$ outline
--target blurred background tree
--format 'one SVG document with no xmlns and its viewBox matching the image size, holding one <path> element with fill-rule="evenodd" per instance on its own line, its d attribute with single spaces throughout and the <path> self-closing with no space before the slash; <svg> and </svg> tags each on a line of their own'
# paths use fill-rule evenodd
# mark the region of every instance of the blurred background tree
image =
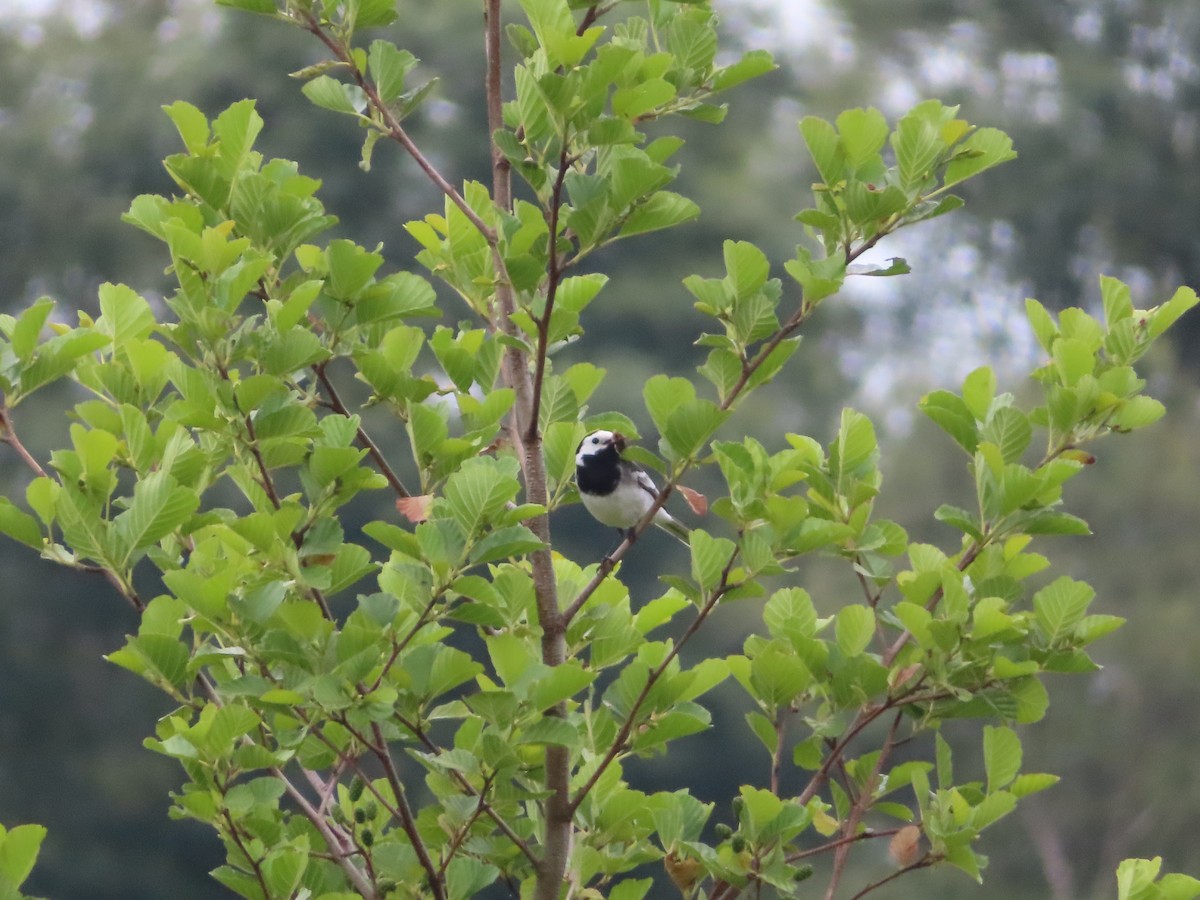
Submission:
<svg viewBox="0 0 1200 900">
<path fill-rule="evenodd" d="M 730 0 L 718 6 L 734 44 L 769 47 L 784 64 L 778 73 L 740 88 L 724 126 L 692 126 L 679 188 L 705 210 L 699 223 L 654 241 L 607 251 L 623 318 L 590 331 L 612 371 L 596 408 L 623 408 L 654 364 L 685 371 L 701 361 L 696 353 L 661 359 L 691 310 L 679 279 L 710 264 L 723 238 L 749 239 L 776 256 L 791 253 L 794 231 L 783 228 L 813 179 L 794 122 L 802 116 L 874 104 L 891 117 L 924 96 L 962 104 L 966 118 L 1008 130 L 1022 157 L 969 189 L 967 210 L 890 246 L 914 265 L 914 275 L 861 287 L 810 336 L 791 379 L 766 391 L 751 416 L 825 438 L 844 403 L 874 412 L 888 396 L 915 398 L 987 361 L 1002 374 L 1027 368 L 1035 350 L 1020 314 L 1026 294 L 1052 305 L 1097 304 L 1096 278 L 1103 270 L 1132 283 L 1139 303 L 1153 305 L 1175 284 L 1200 282 L 1200 248 L 1191 225 L 1200 200 L 1200 7 L 1186 0 L 1010 0 Z M 286 74 L 315 61 L 319 51 L 288 31 L 200 0 L 0 0 L 0 308 L 9 312 L 47 293 L 65 310 L 95 311 L 97 284 L 120 280 L 153 297 L 167 263 L 148 238 L 118 221 L 135 194 L 170 189 L 158 161 L 176 148 L 177 137 L 159 106 L 183 98 L 210 113 L 252 95 L 266 121 L 262 151 L 301 161 L 346 235 L 371 247 L 382 240 L 391 266 L 408 269 L 413 246 L 400 226 L 441 203 L 405 159 L 380 151 L 369 173 L 355 166 L 361 134 L 309 105 Z M 1171 410 L 1154 443 L 1136 438 L 1104 446 L 1105 493 L 1073 498 L 1097 534 L 1053 546 L 1055 559 L 1097 585 L 1102 611 L 1128 616 L 1131 623 L 1096 653 L 1107 668 L 1093 677 L 1052 686 L 1051 715 L 1025 735 L 1027 765 L 1066 775 L 1032 815 L 1007 821 L 991 835 L 988 882 L 977 890 L 952 872 L 921 878 L 922 895 L 1024 898 L 1111 897 L 1113 867 L 1122 856 L 1162 854 L 1169 870 L 1200 872 L 1200 771 L 1192 761 L 1200 727 L 1200 664 L 1190 646 L 1200 632 L 1195 550 L 1200 524 L 1197 319 L 1183 319 L 1172 352 L 1155 358 L 1152 390 Z M 0 545 L 0 822 L 44 822 L 51 831 L 29 891 L 59 898 L 216 898 L 226 894 L 204 873 L 220 859 L 208 833 L 187 823 L 164 823 L 175 767 L 139 747 L 163 699 L 101 659 L 133 625 L 127 609 L 96 585 Z M 480 134 L 482 51 L 454 37 L 479 16 L 478 4 L 399 1 L 404 41 L 442 81 L 412 134 L 457 179 L 483 176 L 487 162 Z M 931 519 L 931 500 L 968 477 L 948 443 L 913 417 L 894 416 L 880 423 L 891 448 L 887 515 L 936 542 L 954 539 Z M 766 767 L 754 748 L 715 748 L 690 740 L 692 772 L 710 770 L 715 754 Z M 582 549 L 595 539 L 594 526 L 568 512 L 555 526 Z M 35 445 L 49 446 L 65 421 L 22 421 Z M 816 566 L 807 576 L 830 605 L 844 588 Z M 726 608 L 728 648 L 740 647 L 738 622 L 749 610 Z M 626 574 L 654 579 L 653 551 L 631 560 Z M 0 453 L 0 479 L 19 485 L 26 473 Z M 731 692 L 713 718 L 742 718 Z M 908 897 L 918 881 L 906 880 L 878 896 Z M 647 763 L 643 776 L 665 788 L 670 775 Z M 730 791 L 714 770 L 710 797 Z M 1113 560 L 1141 559 L 1136 576 Z"/>
</svg>

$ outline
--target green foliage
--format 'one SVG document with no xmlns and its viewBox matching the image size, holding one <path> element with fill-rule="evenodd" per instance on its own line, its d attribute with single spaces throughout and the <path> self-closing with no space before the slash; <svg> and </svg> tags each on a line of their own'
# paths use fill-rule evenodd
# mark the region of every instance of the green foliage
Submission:
<svg viewBox="0 0 1200 900">
<path fill-rule="evenodd" d="M 664 573 L 661 595 L 634 598 L 617 573 L 652 513 L 605 559 L 585 566 L 554 553 L 549 514 L 570 501 L 573 448 L 595 426 L 634 432 L 624 413 L 589 410 L 604 371 L 587 362 L 556 370 L 551 351 L 581 337 L 608 277 L 569 271 L 610 243 L 687 223 L 700 210 L 669 187 L 678 173 L 673 117 L 721 121 L 713 96 L 772 69 L 762 52 L 720 66 L 710 4 L 657 0 L 607 26 L 611 6 L 532 0 L 505 33 L 520 57 L 506 104 L 496 57 L 488 74 L 494 183 L 450 185 L 404 131 L 433 82 L 409 87 L 416 57 L 382 38 L 362 47 L 358 31 L 389 24 L 395 9 L 382 0 L 228 4 L 274 16 L 318 37 L 331 58 L 300 73 L 311 102 L 366 128 L 364 163 L 381 138 L 403 147 L 445 195 L 444 208 L 405 226 L 421 247 L 415 259 L 457 299 L 446 305 L 422 275 L 386 270 L 386 255 L 342 239 L 316 243 L 334 221 L 317 198 L 319 182 L 253 148 L 264 123 L 247 100 L 212 118 L 182 101 L 166 108 L 185 148 L 165 161 L 177 195 L 136 197 L 125 219 L 164 243 L 177 286 L 161 312 L 125 285 L 102 286 L 99 319 L 52 322 L 50 300 L 0 320 L 0 435 L 36 472 L 23 500 L 0 502 L 0 532 L 62 564 L 103 575 L 141 615 L 136 633 L 106 658 L 155 685 L 176 702 L 145 746 L 178 762 L 185 775 L 172 814 L 211 825 L 228 855 L 213 877 L 244 898 L 468 897 L 501 880 L 539 899 L 557 897 L 564 882 L 621 899 L 646 895 L 645 866 L 659 862 L 684 894 L 790 893 L 815 871 L 802 858 L 832 855 L 831 894 L 853 841 L 886 834 L 913 838 L 892 855 L 902 870 L 946 864 L 981 879 L 980 834 L 1056 776 L 1026 771 L 1015 725 L 1040 721 L 1049 703 L 1041 676 L 1095 668 L 1084 647 L 1122 623 L 1088 611 L 1095 592 L 1074 579 L 1034 580 L 1050 563 L 1031 547 L 1040 536 L 1088 532 L 1063 506 L 1063 485 L 1087 466 L 1086 442 L 1146 426 L 1163 413 L 1132 365 L 1198 298 L 1186 288 L 1153 310 L 1134 310 L 1127 287 L 1104 281 L 1104 325 L 1077 309 L 1053 318 L 1033 300 L 1027 312 L 1048 361 L 1034 373 L 1045 403 L 1026 411 L 986 367 L 920 405 L 967 455 L 976 508 L 939 507 L 935 518 L 959 532 L 946 548 L 912 541 L 902 525 L 874 516 L 883 481 L 874 424 L 848 408 L 826 445 L 809 435 L 716 440 L 750 394 L 782 373 L 809 318 L 852 277 L 905 274 L 904 259 L 869 267 L 855 261 L 891 233 L 961 206 L 948 189 L 1014 156 L 1006 135 L 957 119 L 957 108 L 926 100 L 892 126 L 874 109 L 799 124 L 819 177 L 786 287 L 762 249 L 733 239 L 723 245 L 724 277 L 684 279 L 708 325 L 700 380 L 651 376 L 642 392 L 669 493 L 697 466 L 714 466 L 725 483 L 710 520 L 692 530 L 687 570 Z M 747 782 L 732 800 L 732 822 L 707 829 L 714 809 L 685 791 L 644 793 L 624 780 L 628 759 L 670 754 L 673 742 L 712 727 L 704 696 L 730 678 L 745 694 L 747 726 L 767 751 L 766 786 Z M 37 390 L 60 378 L 76 382 L 85 397 L 71 409 L 70 441 L 43 467 L 23 449 L 12 418 Z M 682 650 L 721 604 L 763 597 L 763 625 L 727 658 L 685 659 Z M 829 555 L 857 577 L 862 599 L 813 597 L 795 581 L 798 558 Z M 983 780 L 959 780 L 940 726 L 955 719 L 982 720 Z M 1185 896 L 1182 881 L 1127 863 L 1121 896 Z M 359 525 L 360 494 L 389 490 L 400 516 Z M 363 424 L 378 405 L 396 433 L 381 442 Z M 911 739 L 932 759 L 896 762 L 893 751 Z M 779 787 L 785 767 L 805 780 L 796 797 Z M 489 2 L 488 45 L 499 44 L 498 2 Z M 508 171 L 521 178 L 526 196 L 510 200 Z M 429 326 L 451 304 L 464 321 Z M 1037 432 L 1047 435 L 1041 460 L 1027 458 Z M 164 593 L 142 596 L 153 571 Z M 866 819 L 901 823 L 868 833 Z"/>
<path fill-rule="evenodd" d="M 0 896 L 14 900 L 35 900 L 20 893 L 19 889 L 28 877 L 34 866 L 47 830 L 39 825 L 23 825 L 7 829 L 0 825 Z"/>
</svg>

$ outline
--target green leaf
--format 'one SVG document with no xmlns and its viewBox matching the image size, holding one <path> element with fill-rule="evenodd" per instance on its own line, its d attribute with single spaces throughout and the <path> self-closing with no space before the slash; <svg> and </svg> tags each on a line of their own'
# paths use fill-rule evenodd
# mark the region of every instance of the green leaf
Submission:
<svg viewBox="0 0 1200 900">
<path fill-rule="evenodd" d="M 920 188 L 932 177 L 934 167 L 942 153 L 944 146 L 934 125 L 923 116 L 911 112 L 899 121 L 891 137 L 891 144 L 896 156 L 902 185 L 909 189 Z"/>
<path fill-rule="evenodd" d="M 842 412 L 840 425 L 837 437 L 830 448 L 829 467 L 831 475 L 839 482 L 874 460 L 879 450 L 873 425 L 865 415 L 847 407 Z"/>
<path fill-rule="evenodd" d="M 814 116 L 807 116 L 799 124 L 800 130 L 810 154 L 825 184 L 832 186 L 844 178 L 846 161 L 845 152 L 834 126 L 824 120 Z"/>
<path fill-rule="evenodd" d="M 1032 427 L 1027 416 L 1016 408 L 1007 406 L 996 409 L 990 418 L 980 431 L 979 436 L 982 440 L 991 442 L 998 447 L 1005 462 L 1010 463 L 1017 462 L 1028 447 L 1032 439 Z"/>
<path fill-rule="evenodd" d="M 1009 790 L 1015 797 L 1020 798 L 1052 787 L 1061 780 L 1060 776 L 1051 774 L 1034 773 L 1030 774 L 1022 774 L 1016 777 Z"/>
<path fill-rule="evenodd" d="M 447 900 L 465 900 L 476 896 L 495 881 L 501 875 L 497 868 L 482 861 L 468 856 L 455 855 L 446 868 Z"/>
<path fill-rule="evenodd" d="M 875 158 L 879 153 L 887 139 L 889 131 L 887 121 L 881 112 L 873 108 L 866 109 L 856 108 L 842 112 L 837 118 L 836 125 L 841 139 L 841 143 L 851 168 L 856 169 Z"/>
<path fill-rule="evenodd" d="M 987 778 L 987 788 L 990 793 L 1006 788 L 1018 775 L 1022 762 L 1022 749 L 1020 740 L 1014 731 L 1006 727 L 985 726 L 983 739 L 984 761 Z"/>
<path fill-rule="evenodd" d="M 254 13 L 268 15 L 275 15 L 278 11 L 276 5 L 275 0 L 217 0 L 217 5 L 238 9 Z"/>
<path fill-rule="evenodd" d="M 6 832 L 0 826 L 0 877 L 0 887 L 4 887 L 6 891 L 3 896 L 19 900 L 15 891 L 27 878 L 32 870 L 47 832 L 42 825 L 28 824 L 11 828 Z M 14 891 L 10 895 L 7 890 Z"/>
<path fill-rule="evenodd" d="M 357 115 L 366 107 L 366 98 L 361 89 L 355 85 L 345 84 L 327 75 L 321 75 L 306 83 L 302 88 L 302 92 L 314 105 L 339 113 Z"/>
<path fill-rule="evenodd" d="M 1047 640 L 1052 642 L 1070 634 L 1082 620 L 1096 593 L 1088 584 L 1062 576 L 1037 592 L 1033 598 L 1036 620 Z"/>
<path fill-rule="evenodd" d="M 584 669 L 578 661 L 569 661 L 561 665 L 551 668 L 532 688 L 529 696 L 531 702 L 536 709 L 547 710 L 574 696 L 593 682 L 597 676 L 597 672 Z"/>
<path fill-rule="evenodd" d="M 514 525 L 504 527 L 490 533 L 471 547 L 470 560 L 473 565 L 478 565 L 523 556 L 545 547 L 545 543 L 536 536 L 528 527 L 521 525 Z"/>
<path fill-rule="evenodd" d="M 950 525 L 977 539 L 982 537 L 982 532 L 978 517 L 967 511 L 944 503 L 934 513 L 935 519 Z"/>
<path fill-rule="evenodd" d="M 859 604 L 852 604 L 841 609 L 837 614 L 835 631 L 838 648 L 847 656 L 855 656 L 863 652 L 872 641 L 875 631 L 875 616 L 872 608 Z"/>
<path fill-rule="evenodd" d="M 944 790 L 952 788 L 954 783 L 952 757 L 952 749 L 939 730 L 935 735 L 935 756 L 937 780 L 940 788 Z"/>
<path fill-rule="evenodd" d="M 296 326 L 268 341 L 260 352 L 260 360 L 264 372 L 274 375 L 290 375 L 329 357 L 329 352 L 322 343 L 320 338 L 308 328 L 301 326 Z"/>
<path fill-rule="evenodd" d="M 797 257 L 785 262 L 785 270 L 803 288 L 804 304 L 812 305 L 840 290 L 846 274 L 846 264 L 844 259 L 839 253 L 822 259 L 815 259 L 808 247 L 797 247 Z"/>
<path fill-rule="evenodd" d="M 616 90 L 612 98 L 612 110 L 615 115 L 635 120 L 668 103 L 675 98 L 677 91 L 675 86 L 663 78 L 650 78 L 633 86 Z"/>
<path fill-rule="evenodd" d="M 932 391 L 920 400 L 919 408 L 957 443 L 970 454 L 974 455 L 978 445 L 979 437 L 975 420 L 971 410 L 962 398 L 946 390 Z"/>
<path fill-rule="evenodd" d="M 117 562 L 124 566 L 140 551 L 153 545 L 187 521 L 199 505 L 199 496 L 191 489 L 178 485 L 172 477 L 163 471 L 158 471 L 144 478 L 135 486 L 133 500 L 128 509 L 113 520 L 113 536 L 124 552 Z"/>
<path fill-rule="evenodd" d="M 0 497 L 0 532 L 22 543 L 35 549 L 41 549 L 43 545 L 43 537 L 41 529 L 35 519 L 16 506 L 5 497 Z"/>
<path fill-rule="evenodd" d="M 472 535 L 486 522 L 497 514 L 518 492 L 519 484 L 514 476 L 515 461 L 510 458 L 502 460 L 490 457 L 477 457 L 466 462 L 448 481 L 445 488 L 445 497 L 451 512 L 468 535 Z"/>
<path fill-rule="evenodd" d="M 750 297 L 763 287 L 769 276 L 770 264 L 765 254 L 756 246 L 748 242 L 726 240 L 723 245 L 723 252 L 728 281 L 734 289 L 734 294 L 737 299 L 744 299 Z"/>
<path fill-rule="evenodd" d="M 1180 316 L 1200 303 L 1200 298 L 1192 288 L 1184 286 L 1177 289 L 1174 295 L 1165 303 L 1155 309 L 1150 318 L 1147 329 L 1147 335 L 1151 340 L 1155 339 L 1165 332 Z"/>
<path fill-rule="evenodd" d="M 693 529 L 690 538 L 692 576 L 702 591 L 708 591 L 718 586 L 722 573 L 732 557 L 737 545 L 725 538 L 715 538 L 701 529 Z"/>
<path fill-rule="evenodd" d="M 1076 338 L 1059 337 L 1054 343 L 1052 349 L 1052 361 L 1062 384 L 1068 387 L 1074 387 L 1084 376 L 1092 375 L 1096 366 L 1096 353 L 1089 342 Z"/>
<path fill-rule="evenodd" d="M 54 305 L 54 301 L 49 298 L 42 297 L 20 315 L 11 333 L 11 344 L 13 353 L 23 362 L 29 362 L 36 347 L 39 336 Z"/>
<path fill-rule="evenodd" d="M 692 400 L 672 412 L 663 431 L 663 439 L 674 452 L 676 458 L 684 458 L 696 455 L 712 437 L 728 415 L 709 400 Z"/>
<path fill-rule="evenodd" d="M 131 671 L 162 687 L 181 689 L 187 680 L 187 668 L 190 654 L 187 647 L 179 640 L 164 634 L 145 634 L 130 638 L 126 646 L 106 656 L 107 660 Z"/>
<path fill-rule="evenodd" d="M 1043 509 L 1035 511 L 1027 518 L 1019 523 L 1021 532 L 1028 535 L 1071 535 L 1086 536 L 1092 533 L 1086 521 L 1069 513 Z"/>
<path fill-rule="evenodd" d="M 655 375 L 644 385 L 643 394 L 646 407 L 659 431 L 664 433 L 673 412 L 695 399 L 695 389 L 688 380 L 681 378 L 671 378 L 665 375 Z"/>
<path fill-rule="evenodd" d="M 302 841 L 301 846 L 276 848 L 269 853 L 262 864 L 262 872 L 273 897 L 292 897 L 299 886 L 309 861 L 307 841 Z"/>
<path fill-rule="evenodd" d="M 1002 790 L 989 793 L 972 811 L 970 822 L 973 828 L 982 830 L 1010 813 L 1016 808 L 1017 798 L 1012 793 Z"/>
<path fill-rule="evenodd" d="M 1153 890 L 1154 884 L 1162 865 L 1161 856 L 1151 860 L 1141 859 L 1127 859 L 1121 862 L 1117 869 L 1118 900 L 1159 900 L 1159 893 Z"/>
<path fill-rule="evenodd" d="M 619 234 L 622 238 L 677 226 L 697 218 L 700 214 L 700 207 L 690 199 L 669 191 L 657 191 L 645 201 L 636 206 L 621 226 Z"/>
<path fill-rule="evenodd" d="M 417 64 L 417 59 L 410 51 L 400 49 L 390 42 L 376 39 L 370 46 L 368 57 L 368 71 L 383 102 L 390 103 L 404 93 L 405 81 L 408 74 Z"/>
<path fill-rule="evenodd" d="M 1120 404 L 1117 410 L 1110 420 L 1110 424 L 1115 428 L 1121 430 L 1132 430 L 1148 426 L 1159 420 L 1165 413 L 1165 406 L 1159 401 L 1146 396 L 1135 396 Z"/>
<path fill-rule="evenodd" d="M 986 420 L 992 402 L 995 396 L 996 384 L 995 372 L 987 365 L 974 370 L 964 379 L 962 393 L 963 402 L 976 420 L 982 422 Z"/>
<path fill-rule="evenodd" d="M 97 330 L 112 337 L 114 344 L 121 344 L 130 339 L 147 337 L 156 326 L 156 319 L 147 301 L 127 286 L 105 283 L 99 287 L 99 301 L 102 315 L 96 324 Z"/>
<path fill-rule="evenodd" d="M 1018 154 L 1013 150 L 1011 138 L 1002 131 L 994 128 L 980 128 L 972 133 L 956 150 L 955 157 L 947 167 L 944 179 L 944 186 L 948 187 L 961 182 L 997 165 L 1015 158 Z"/>
<path fill-rule="evenodd" d="M 712 86 L 714 91 L 723 91 L 757 77 L 767 74 L 776 68 L 773 58 L 767 50 L 752 50 L 742 56 L 740 60 L 732 64 L 716 70 L 712 78 Z"/>
</svg>

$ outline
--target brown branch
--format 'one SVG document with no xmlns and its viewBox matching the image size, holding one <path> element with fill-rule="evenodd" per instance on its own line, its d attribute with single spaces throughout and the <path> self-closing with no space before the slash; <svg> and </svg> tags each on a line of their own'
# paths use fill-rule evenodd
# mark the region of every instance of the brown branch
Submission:
<svg viewBox="0 0 1200 900">
<path fill-rule="evenodd" d="M 460 192 L 445 179 L 411 139 L 395 114 L 382 99 L 376 87 L 360 69 L 346 46 L 333 38 L 322 28 L 319 19 L 310 12 L 302 13 L 302 25 L 322 42 L 337 59 L 348 67 L 356 84 L 365 94 L 372 108 L 383 123 L 386 135 L 402 147 L 440 191 L 455 204 L 491 245 L 496 245 L 497 236 L 494 230 L 484 222 L 470 206 Z"/>
<path fill-rule="evenodd" d="M 788 855 L 787 862 L 791 863 L 839 848 L 846 845 L 869 839 L 894 836 L 905 826 L 879 830 L 868 829 L 852 836 L 839 838 L 822 845 L 804 850 Z"/>
<path fill-rule="evenodd" d="M 877 707 L 865 707 L 860 710 L 851 724 L 836 743 L 823 763 L 797 798 L 796 803 L 801 806 L 805 806 L 826 782 L 833 767 L 841 758 L 849 743 L 863 730 L 887 711 L 895 707 L 897 701 L 891 699 Z"/>
<path fill-rule="evenodd" d="M 883 656 L 882 660 L 883 666 L 890 667 L 900 652 L 912 637 L 911 632 L 905 629 L 896 639 Z M 964 554 L 958 565 L 959 571 L 965 571 L 975 560 L 985 547 L 985 542 L 975 541 Z M 925 605 L 926 610 L 932 610 L 943 596 L 944 588 L 939 586 Z"/>
<path fill-rule="evenodd" d="M 786 743 L 786 711 L 777 712 L 774 724 L 776 735 L 776 746 L 772 754 L 770 774 L 770 792 L 778 796 L 780 788 L 783 755 Z"/>
<path fill-rule="evenodd" d="M 230 837 L 244 857 L 252 870 L 264 897 L 269 897 L 271 893 L 266 881 L 261 864 L 261 860 L 254 858 L 250 853 L 237 827 L 227 809 L 222 811 L 223 817 L 228 827 Z"/>
<path fill-rule="evenodd" d="M 928 852 L 924 857 L 914 863 L 904 867 L 891 874 L 868 885 L 853 896 L 850 900 L 859 900 L 866 895 L 909 872 L 932 866 L 941 858 Z"/>
<path fill-rule="evenodd" d="M 609 12 L 617 6 L 616 0 L 606 5 L 594 4 L 587 9 L 576 31 L 576 35 L 580 36 L 593 24 L 601 17 Z"/>
<path fill-rule="evenodd" d="M 41 477 L 48 477 L 46 472 L 43 468 L 27 449 L 20 440 L 14 428 L 10 408 L 0 403 L 0 443 L 8 444 L 18 455 L 26 465 L 37 475 Z"/>
<path fill-rule="evenodd" d="M 551 194 L 551 204 L 548 226 L 548 240 L 547 286 L 545 305 L 542 315 L 537 321 L 538 342 L 533 380 L 531 408 L 525 438 L 526 442 L 535 441 L 537 436 L 533 432 L 537 429 L 540 419 L 541 399 L 548 352 L 550 325 L 562 273 L 557 247 L 560 210 L 565 179 L 570 163 L 566 135 L 560 152 L 559 169 Z"/>
<path fill-rule="evenodd" d="M 405 791 L 381 728 L 378 723 L 373 722 L 371 726 L 375 743 L 367 742 L 367 744 L 380 762 L 393 793 L 403 829 L 407 835 L 422 867 L 426 871 L 430 889 L 435 900 L 445 900 L 446 895 L 444 882 L 438 869 L 434 864 L 420 835 L 415 819 L 407 802 Z"/>
<path fill-rule="evenodd" d="M 485 813 L 513 844 L 517 847 L 530 863 L 536 867 L 540 862 L 528 845 L 486 800 L 482 793 L 460 772 L 452 769 L 451 776 L 468 795 L 477 797 Z M 425 732 L 414 723 L 408 721 L 398 713 L 397 721 L 420 741 L 430 753 L 439 756 L 446 751 L 431 740 Z"/>
<path fill-rule="evenodd" d="M 495 777 L 495 772 L 485 777 L 484 782 L 480 790 L 479 799 L 473 811 L 456 831 L 443 854 L 444 857 L 438 872 L 444 877 L 449 866 L 459 849 L 469 836 L 472 828 L 484 812 L 485 805 L 483 799 L 484 794 L 490 790 Z"/>
<path fill-rule="evenodd" d="M 871 802 L 874 784 L 880 776 L 883 767 L 890 756 L 894 745 L 896 733 L 904 713 L 899 710 L 890 726 L 882 748 L 865 786 L 854 799 L 849 813 L 842 825 L 843 836 L 848 837 L 853 835 Z M 833 869 L 824 900 L 833 900 L 848 860 L 851 844 L 847 842 L 836 848 Z M 843 763 L 841 758 L 838 765 Z"/>
<path fill-rule="evenodd" d="M 349 857 L 355 852 L 353 843 L 332 827 L 326 819 L 290 781 L 278 767 L 267 770 L 284 784 L 285 790 L 325 841 L 337 863 L 358 893 L 366 900 L 378 900 L 379 895 L 364 874 Z"/>
<path fill-rule="evenodd" d="M 558 900 L 570 855 L 574 813 L 570 805 L 570 748 L 551 743 L 545 750 L 545 825 L 543 857 L 537 867 L 534 900 Z M 544 507 L 548 505 L 547 475 L 527 358 L 515 341 L 505 348 L 502 371 L 506 384 L 515 392 L 515 404 L 509 419 L 509 434 L 520 461 L 527 501 Z M 544 546 L 530 555 L 538 621 L 542 631 L 542 662 L 551 667 L 562 664 L 566 659 L 565 622 L 560 610 L 553 564 L 549 516 L 544 513 L 529 520 L 528 525 Z M 501 68 L 501 0 L 485 0 L 486 105 L 489 137 L 504 128 Z M 491 243 L 496 280 L 496 318 L 506 336 L 517 337 L 517 328 L 512 318 L 516 310 L 513 287 L 506 274 L 503 257 L 494 239 Z M 492 168 L 492 199 L 498 209 L 511 213 L 513 202 L 510 163 L 494 142 L 490 140 Z M 565 701 L 546 713 L 553 716 L 565 716 Z"/>
<path fill-rule="evenodd" d="M 378 446 L 363 428 L 360 421 L 357 431 L 357 438 L 361 446 L 365 448 L 378 469 L 398 496 L 402 498 L 410 497 L 411 495 L 394 471 Z M 326 372 L 327 362 L 323 362 L 313 366 L 313 370 L 329 398 L 330 407 L 336 412 L 350 419 L 351 413 L 340 397 L 335 387 Z"/>
<path fill-rule="evenodd" d="M 730 584 L 729 578 L 740 550 L 735 549 L 723 570 L 719 581 L 708 600 L 659 665 L 648 673 L 646 683 L 632 704 L 623 724 L 610 744 L 607 752 L 585 783 L 578 789 L 570 804 L 571 813 L 575 811 L 611 764 L 627 749 L 626 744 L 636 724 L 637 714 L 656 683 L 692 636 L 696 633 L 724 595 L 738 585 Z"/>
</svg>

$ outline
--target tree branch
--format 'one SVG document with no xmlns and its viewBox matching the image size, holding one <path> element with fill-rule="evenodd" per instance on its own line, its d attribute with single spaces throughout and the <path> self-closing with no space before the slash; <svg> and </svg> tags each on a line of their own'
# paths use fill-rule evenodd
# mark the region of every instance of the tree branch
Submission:
<svg viewBox="0 0 1200 900">
<path fill-rule="evenodd" d="M 430 890 L 435 900 L 445 900 L 446 894 L 444 883 L 439 869 L 435 866 L 421 837 L 414 817 L 408 804 L 405 791 L 379 723 L 373 722 L 371 726 L 374 742 L 366 742 L 383 767 L 388 782 L 392 789 L 402 826 L 427 876 Z"/>
<path fill-rule="evenodd" d="M 934 865 L 940 857 L 928 853 L 915 863 L 904 867 L 868 885 L 853 896 L 850 900 L 858 900 L 880 887 L 910 872 Z"/>
<path fill-rule="evenodd" d="M 290 781 L 278 767 L 267 770 L 284 784 L 285 790 L 305 816 L 326 842 L 335 861 L 359 894 L 366 900 L 378 900 L 379 895 L 365 875 L 353 862 L 349 857 L 354 852 L 353 844 L 333 829 L 326 819 Z"/>
<path fill-rule="evenodd" d="M 656 683 L 692 636 L 696 633 L 724 595 L 736 585 L 730 584 L 729 578 L 740 551 L 735 548 L 723 570 L 719 581 L 705 604 L 659 665 L 648 674 L 646 682 L 635 701 L 631 704 L 629 712 L 604 757 L 570 802 L 572 815 L 607 769 L 626 749 L 626 743 L 636 723 L 637 714 Z"/>
<path fill-rule="evenodd" d="M 379 447 L 359 423 L 356 435 L 361 446 L 365 448 L 378 469 L 398 496 L 403 499 L 412 496 L 388 462 Z M 342 400 L 326 371 L 327 360 L 312 367 L 320 383 L 327 393 L 331 408 L 336 412 L 348 418 L 352 415 Z"/>
<path fill-rule="evenodd" d="M 381 98 L 375 86 L 360 69 L 347 48 L 328 34 L 321 26 L 319 19 L 309 11 L 299 15 L 305 28 L 322 42 L 338 60 L 347 66 L 358 87 L 364 92 L 372 108 L 383 124 L 387 136 L 400 145 L 418 165 L 434 185 L 459 208 L 491 245 L 495 245 L 497 238 L 496 232 L 480 218 L 457 189 L 446 180 L 411 139 L 395 114 Z"/>
<path fill-rule="evenodd" d="M 573 828 L 570 800 L 570 749 L 551 743 L 545 749 L 545 783 L 546 787 L 544 853 L 538 866 L 534 900 L 558 900 L 569 859 Z M 509 419 L 509 434 L 520 460 L 527 502 L 547 507 L 548 489 L 541 438 L 528 363 L 517 342 L 511 342 L 504 350 L 503 373 L 507 385 L 515 391 L 515 404 Z M 491 149 L 493 202 L 501 211 L 510 212 L 513 204 L 510 163 L 490 137 L 504 127 L 501 69 L 501 0 L 485 0 L 486 101 L 489 142 Z M 562 664 L 566 659 L 565 622 L 560 611 L 551 548 L 549 516 L 544 513 L 529 520 L 528 526 L 545 546 L 530 555 L 538 619 L 542 632 L 542 662 L 551 667 Z M 517 329 L 512 317 L 516 310 L 514 291 L 506 274 L 503 257 L 494 239 L 491 243 L 496 279 L 496 318 L 504 334 L 517 338 Z M 549 716 L 565 716 L 565 702 L 546 712 Z"/>
<path fill-rule="evenodd" d="M 531 432 L 537 428 L 540 420 L 541 396 L 549 346 L 549 329 L 562 273 L 557 248 L 560 209 L 565 176 L 570 164 L 566 135 L 560 155 L 558 175 L 551 192 L 551 207 L 549 213 L 549 222 L 546 302 L 542 316 L 537 320 L 538 342 L 533 382 L 530 418 L 525 438 L 527 442 L 537 438 Z"/>
<path fill-rule="evenodd" d="M 38 462 L 27 449 L 20 440 L 14 429 L 10 408 L 0 402 L 0 443 L 8 444 L 18 455 L 26 465 L 39 477 L 48 477 L 46 472 Z"/>
<path fill-rule="evenodd" d="M 901 710 L 895 716 L 890 726 L 882 748 L 873 768 L 872 775 L 865 786 L 854 799 L 850 811 L 842 825 L 843 837 L 853 836 L 872 799 L 874 784 L 878 779 L 893 749 L 895 737 L 903 715 Z M 833 869 L 824 900 L 833 900 L 846 865 L 851 847 L 851 843 L 845 842 L 836 848 Z"/>
</svg>

